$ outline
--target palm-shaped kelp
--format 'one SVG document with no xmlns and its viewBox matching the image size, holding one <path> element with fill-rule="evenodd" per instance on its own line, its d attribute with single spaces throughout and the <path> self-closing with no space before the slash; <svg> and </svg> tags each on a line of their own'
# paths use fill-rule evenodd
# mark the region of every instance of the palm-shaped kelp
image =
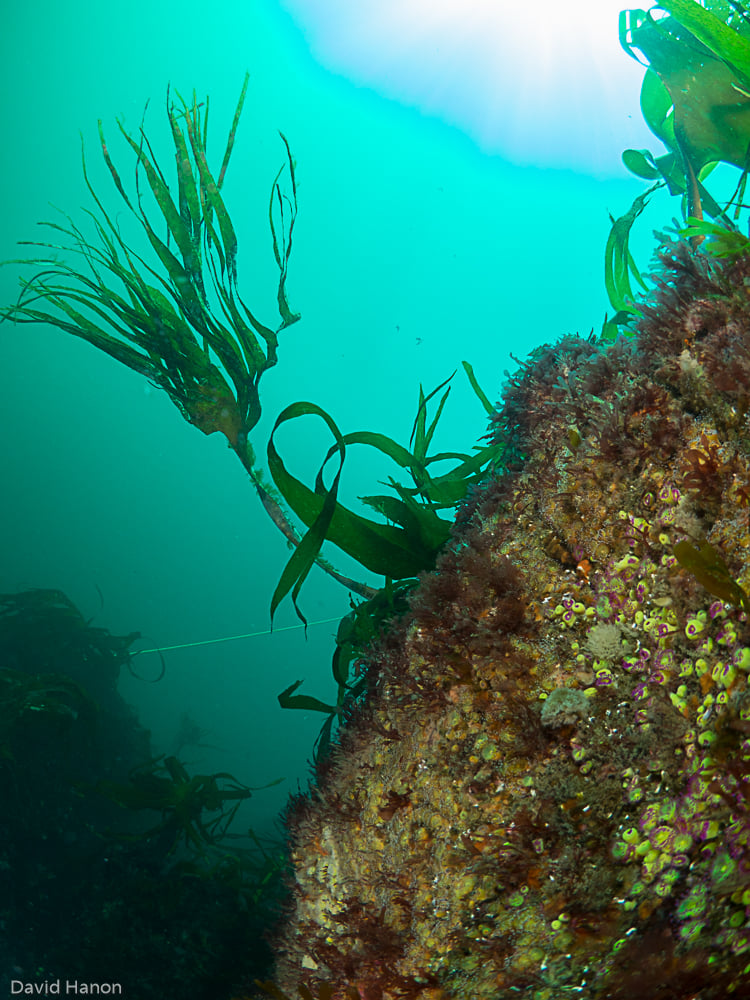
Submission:
<svg viewBox="0 0 750 1000">
<path fill-rule="evenodd" d="M 268 447 L 269 468 L 279 494 L 273 495 L 257 467 L 249 436 L 261 416 L 259 382 L 264 372 L 277 363 L 278 335 L 300 317 L 289 306 L 286 283 L 297 209 L 295 166 L 288 142 L 282 134 L 286 160 L 272 183 L 268 214 L 274 255 L 279 274 L 276 294 L 279 322 L 273 327 L 262 322 L 240 294 L 238 283 L 238 238 L 221 192 L 247 90 L 245 78 L 218 174 L 212 173 L 207 159 L 208 103 L 167 98 L 167 116 L 175 158 L 175 179 L 170 186 L 142 126 L 136 138 L 118 121 L 119 131 L 136 160 L 134 192 L 129 193 L 111 156 L 99 123 L 101 153 L 118 193 L 156 257 L 148 261 L 128 243 L 90 181 L 84 157 L 84 178 L 97 210 L 87 212 L 95 235 L 91 240 L 67 215 L 63 223 L 45 223 L 60 241 L 31 243 L 53 253 L 24 263 L 36 265 L 35 275 L 23 281 L 18 302 L 0 315 L 21 322 L 46 322 L 84 339 L 166 391 L 185 419 L 207 434 L 221 431 L 244 465 L 268 514 L 295 548 L 272 599 L 271 614 L 289 591 L 294 600 L 312 565 L 317 563 L 348 589 L 369 600 L 377 591 L 342 575 L 319 557 L 323 542 L 330 539 L 371 572 L 395 581 L 431 568 L 448 535 L 450 524 L 436 513 L 461 499 L 499 451 L 495 444 L 475 453 L 427 454 L 447 393 L 441 398 L 436 415 L 427 426 L 427 405 L 434 394 L 421 395 L 411 451 L 382 435 L 364 431 L 342 436 L 331 416 L 313 403 L 297 402 L 283 410 L 274 427 L 303 415 L 322 417 L 335 441 L 311 490 L 289 474 L 271 438 Z M 347 446 L 355 444 L 374 446 L 410 474 L 413 486 L 390 482 L 397 496 L 363 498 L 388 524 L 354 514 L 337 501 L 338 484 Z M 340 465 L 330 489 L 323 485 L 323 467 L 336 454 Z M 300 537 L 276 497 L 280 495 L 308 530 Z M 451 461 L 454 468 L 436 478 L 427 467 L 438 461 Z M 467 364 L 468 378 L 486 410 L 491 409 Z"/>
<path fill-rule="evenodd" d="M 88 212 L 95 229 L 96 241 L 90 241 L 68 217 L 67 224 L 44 223 L 63 238 L 61 243 L 32 243 L 79 258 L 83 268 L 54 257 L 34 260 L 43 268 L 24 284 L 18 305 L 7 313 L 18 321 L 46 321 L 84 339 L 141 374 L 167 392 L 184 417 L 207 434 L 220 430 L 239 454 L 243 454 L 248 434 L 260 418 L 259 379 L 277 361 L 278 333 L 300 317 L 289 308 L 285 286 L 297 208 L 294 163 L 284 136 L 287 159 L 273 183 L 269 213 L 274 251 L 280 274 L 277 297 L 281 324 L 274 330 L 262 323 L 242 299 L 237 284 L 237 236 L 221 193 L 247 88 L 245 79 L 217 179 L 209 168 L 206 154 L 208 105 L 167 102 L 167 113 L 175 151 L 177 190 L 175 197 L 157 161 L 142 127 L 137 140 L 118 122 L 120 132 L 136 156 L 136 199 L 131 199 L 113 162 L 99 122 L 99 134 L 103 156 L 120 196 L 142 229 L 164 272 L 155 271 L 125 240 L 89 181 L 84 157 L 84 176 L 99 213 Z M 143 175 L 167 229 L 162 239 L 144 206 L 142 187 Z M 286 172 L 289 190 L 282 188 L 282 175 Z"/>
<path fill-rule="evenodd" d="M 129 810 L 152 810 L 162 813 L 162 823 L 141 835 L 139 839 L 166 834 L 165 842 L 171 852 L 182 839 L 185 844 L 200 852 L 215 844 L 224 837 L 242 801 L 250 797 L 253 791 L 228 773 L 220 772 L 210 775 L 190 776 L 181 762 L 174 756 L 160 756 L 132 769 L 128 784 L 104 780 L 98 783 L 96 790 Z M 213 812 L 219 815 L 207 818 L 205 814 Z"/>
<path fill-rule="evenodd" d="M 238 238 L 221 192 L 249 82 L 246 76 L 231 126 L 218 175 L 212 173 L 207 160 L 208 103 L 167 100 L 167 115 L 174 148 L 176 185 L 170 186 L 142 126 L 137 139 L 118 121 L 119 131 L 136 158 L 135 195 L 130 196 L 110 154 L 100 121 L 99 132 L 102 155 L 117 190 L 159 261 L 153 266 L 127 242 L 92 185 L 83 156 L 84 178 L 98 211 L 87 211 L 95 236 L 91 239 L 66 215 L 64 223 L 42 223 L 58 236 L 59 242 L 24 241 L 54 254 L 16 263 L 37 265 L 36 274 L 23 281 L 19 300 L 1 315 L 19 322 L 46 322 L 85 340 L 165 390 L 185 419 L 207 434 L 221 431 L 244 464 L 269 515 L 291 543 L 298 544 L 300 538 L 261 477 L 248 436 L 262 415 L 258 384 L 263 373 L 277 363 L 278 334 L 300 318 L 289 306 L 286 283 L 297 210 L 295 164 L 284 135 L 285 161 L 272 183 L 268 212 L 274 257 L 279 271 L 277 294 L 279 321 L 274 328 L 261 322 L 241 296 L 238 286 Z M 368 597 L 372 590 L 336 573 L 329 565 L 328 572 L 354 591 Z M 157 210 L 145 208 L 143 186 L 154 198 Z"/>
</svg>

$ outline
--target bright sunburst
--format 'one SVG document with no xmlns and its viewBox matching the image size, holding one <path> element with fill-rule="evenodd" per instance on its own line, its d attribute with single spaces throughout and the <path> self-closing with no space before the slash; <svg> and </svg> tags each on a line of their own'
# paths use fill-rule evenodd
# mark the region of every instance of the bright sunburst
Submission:
<svg viewBox="0 0 750 1000">
<path fill-rule="evenodd" d="M 325 66 L 387 97 L 416 108 L 465 132 L 483 149 L 523 163 L 611 172 L 618 170 L 619 150 L 634 141 L 633 123 L 639 129 L 638 94 L 642 72 L 620 49 L 618 41 L 618 11 L 625 5 L 619 0 L 541 0 L 511 3 L 506 0 L 356 0 L 285 0 L 285 5 L 305 33 L 313 53 Z"/>
</svg>

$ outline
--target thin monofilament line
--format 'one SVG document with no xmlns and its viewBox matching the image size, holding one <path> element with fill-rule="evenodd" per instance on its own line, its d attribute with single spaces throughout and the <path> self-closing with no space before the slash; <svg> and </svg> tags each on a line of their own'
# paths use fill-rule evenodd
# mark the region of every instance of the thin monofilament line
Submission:
<svg viewBox="0 0 750 1000">
<path fill-rule="evenodd" d="M 299 624 L 249 633 L 216 638 L 193 642 L 158 647 L 142 650 L 131 651 L 131 656 L 144 655 L 150 653 L 161 653 L 181 649 L 203 646 L 273 634 L 290 630 L 305 628 L 305 624 Z M 328 623 L 340 620 L 340 616 L 308 623 L 307 627 Z"/>
</svg>

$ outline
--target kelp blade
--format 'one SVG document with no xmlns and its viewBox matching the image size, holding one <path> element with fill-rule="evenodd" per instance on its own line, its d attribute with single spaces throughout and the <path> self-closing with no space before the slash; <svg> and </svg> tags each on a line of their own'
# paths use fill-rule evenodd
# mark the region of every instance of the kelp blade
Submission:
<svg viewBox="0 0 750 1000">
<path fill-rule="evenodd" d="M 725 562 L 719 552 L 705 540 L 700 543 L 700 548 L 695 547 L 685 540 L 680 540 L 673 546 L 673 554 L 681 565 L 690 572 L 707 591 L 721 600 L 741 608 L 750 613 L 750 599 L 743 589 L 733 578 Z"/>
</svg>

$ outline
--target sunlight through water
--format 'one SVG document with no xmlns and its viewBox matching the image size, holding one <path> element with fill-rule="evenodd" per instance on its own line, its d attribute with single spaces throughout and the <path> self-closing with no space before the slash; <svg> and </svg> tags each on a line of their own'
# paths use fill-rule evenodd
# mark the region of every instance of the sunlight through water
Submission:
<svg viewBox="0 0 750 1000">
<path fill-rule="evenodd" d="M 621 50 L 618 41 L 618 13 L 626 5 L 618 0 L 539 0 L 529 4 L 503 0 L 357 0 L 284 0 L 283 6 L 289 11 L 316 59 L 329 70 L 379 94 L 447 124 L 468 135 L 482 150 L 521 164 L 567 168 L 596 175 L 623 174 L 618 157 L 624 145 L 643 143 L 646 134 L 637 112 L 642 69 Z"/>
</svg>

